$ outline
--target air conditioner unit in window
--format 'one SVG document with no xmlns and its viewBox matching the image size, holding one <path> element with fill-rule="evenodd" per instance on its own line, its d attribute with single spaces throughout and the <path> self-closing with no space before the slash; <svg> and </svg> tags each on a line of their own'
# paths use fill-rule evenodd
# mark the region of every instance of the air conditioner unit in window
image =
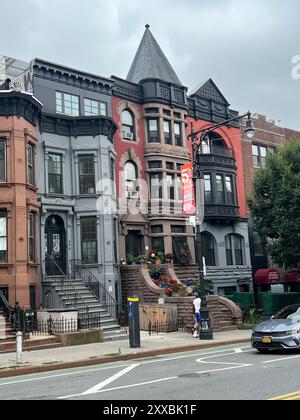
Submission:
<svg viewBox="0 0 300 420">
<path fill-rule="evenodd" d="M 139 197 L 139 192 L 137 191 L 135 191 L 131 193 L 131 198 L 138 199 Z"/>
<path fill-rule="evenodd" d="M 133 140 L 134 136 L 134 134 L 129 132 L 123 132 L 123 137 L 124 139 Z"/>
<path fill-rule="evenodd" d="M 126 191 L 126 198 L 130 198 L 137 199 L 139 198 L 139 192 L 137 191 Z"/>
</svg>

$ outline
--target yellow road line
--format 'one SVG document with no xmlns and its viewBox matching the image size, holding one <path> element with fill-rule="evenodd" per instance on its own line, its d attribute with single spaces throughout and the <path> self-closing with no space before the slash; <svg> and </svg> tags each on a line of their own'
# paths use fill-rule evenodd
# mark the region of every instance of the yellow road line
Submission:
<svg viewBox="0 0 300 420">
<path fill-rule="evenodd" d="M 300 399 L 300 391 L 299 391 L 292 393 L 283 395 L 281 396 L 269 399 L 270 401 L 279 400 L 285 400 L 296 399 Z"/>
</svg>

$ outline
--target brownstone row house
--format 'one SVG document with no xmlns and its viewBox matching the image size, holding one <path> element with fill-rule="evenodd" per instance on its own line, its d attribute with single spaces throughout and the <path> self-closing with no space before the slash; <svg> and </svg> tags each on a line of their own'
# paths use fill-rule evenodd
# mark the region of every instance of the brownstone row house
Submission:
<svg viewBox="0 0 300 420">
<path fill-rule="evenodd" d="M 37 122 L 41 108 L 39 101 L 30 94 L 5 90 L 0 91 L 0 290 L 11 303 L 18 301 L 27 307 L 36 307 L 40 302 L 39 233 L 39 220 L 40 204 L 37 199 L 37 193 L 35 167 L 35 151 L 37 143 Z"/>
</svg>

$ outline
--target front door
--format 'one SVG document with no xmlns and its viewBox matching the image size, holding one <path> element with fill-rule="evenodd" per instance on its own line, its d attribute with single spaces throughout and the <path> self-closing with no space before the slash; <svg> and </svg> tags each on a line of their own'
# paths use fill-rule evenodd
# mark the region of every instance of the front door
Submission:
<svg viewBox="0 0 300 420">
<path fill-rule="evenodd" d="M 143 238 L 139 231 L 130 231 L 126 237 L 126 255 L 129 256 L 137 257 L 141 255 L 142 255 L 142 238 Z"/>
<path fill-rule="evenodd" d="M 66 273 L 66 260 L 65 237 L 64 221 L 58 216 L 50 216 L 47 220 L 46 224 L 45 233 L 45 243 L 46 265 L 46 276 L 60 276 Z"/>
</svg>

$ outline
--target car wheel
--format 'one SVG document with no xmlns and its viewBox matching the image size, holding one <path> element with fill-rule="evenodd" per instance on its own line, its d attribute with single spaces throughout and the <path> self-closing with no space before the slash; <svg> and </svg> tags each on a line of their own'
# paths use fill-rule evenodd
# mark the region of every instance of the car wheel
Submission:
<svg viewBox="0 0 300 420">
<path fill-rule="evenodd" d="M 269 353 L 269 349 L 257 349 L 258 352 L 262 354 L 268 354 Z"/>
</svg>

